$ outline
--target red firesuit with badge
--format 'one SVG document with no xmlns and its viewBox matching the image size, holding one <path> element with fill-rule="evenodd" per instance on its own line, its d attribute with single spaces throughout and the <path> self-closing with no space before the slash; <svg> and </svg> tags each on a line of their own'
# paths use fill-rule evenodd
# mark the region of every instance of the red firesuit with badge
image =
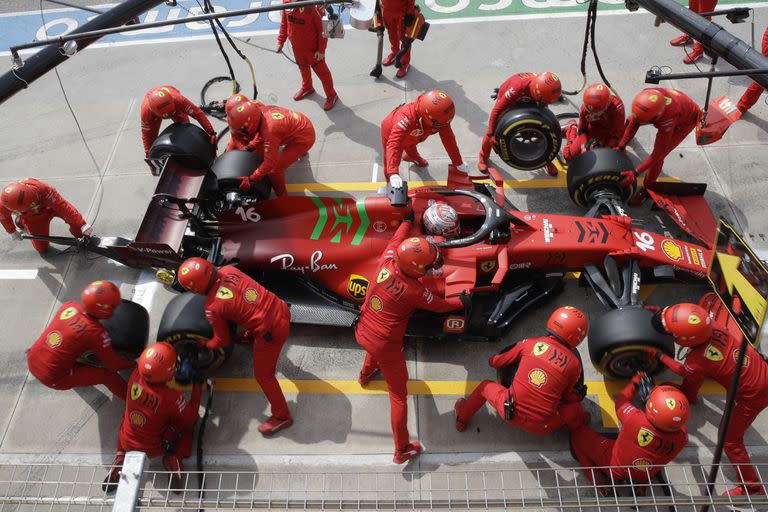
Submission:
<svg viewBox="0 0 768 512">
<path fill-rule="evenodd" d="M 287 195 L 285 184 L 285 170 L 297 160 L 309 151 L 315 141 L 315 130 L 310 120 L 302 113 L 275 106 L 263 106 L 262 111 L 263 116 L 258 130 L 252 134 L 250 140 L 244 149 L 259 152 L 259 144 L 263 145 L 264 160 L 251 176 L 251 180 L 256 181 L 268 177 L 277 196 Z"/>
<path fill-rule="evenodd" d="M 118 437 L 118 452 L 142 451 L 149 457 L 156 457 L 162 455 L 175 455 L 181 458 L 190 456 L 192 450 L 193 428 L 197 420 L 202 387 L 195 385 L 189 402 L 180 391 L 172 389 L 163 384 L 155 384 L 145 381 L 136 369 L 131 375 L 128 386 L 129 390 L 126 396 L 126 406 Z M 166 442 L 170 450 L 165 447 Z"/>
<path fill-rule="evenodd" d="M 435 312 L 446 312 L 462 308 L 462 303 L 458 298 L 446 300 L 436 296 L 419 281 L 402 273 L 394 259 L 397 246 L 407 237 L 412 225 L 410 221 L 404 221 L 393 236 L 382 255 L 375 284 L 371 284 L 356 327 L 355 334 L 358 344 L 367 351 L 361 374 L 372 374 L 379 368 L 387 384 L 390 400 L 392 428 L 396 452 L 405 450 L 409 442 L 409 433 L 407 427 L 407 386 L 408 376 L 403 345 L 403 340 L 409 319 L 417 308 Z"/>
<path fill-rule="evenodd" d="M 290 413 L 284 396 L 275 376 L 277 362 L 283 346 L 288 338 L 290 327 L 290 311 L 287 304 L 247 275 L 232 266 L 225 266 L 217 271 L 215 281 L 207 296 L 205 310 L 206 317 L 213 328 L 213 336 L 206 344 L 209 349 L 224 348 L 231 343 L 230 322 L 243 327 L 249 332 L 253 340 L 254 375 L 271 406 L 273 416 L 283 419 L 290 418 Z"/>
<path fill-rule="evenodd" d="M 391 56 L 394 57 L 400 51 L 405 40 L 405 17 L 415 15 L 415 0 L 380 0 L 380 4 L 384 26 L 388 34 L 391 48 Z M 412 45 L 401 58 L 402 67 L 408 68 L 410 61 Z"/>
<path fill-rule="evenodd" d="M 762 86 L 755 82 L 752 82 L 738 102 L 738 108 L 742 113 L 745 112 L 755 104 L 764 90 Z M 768 56 L 768 28 L 765 29 L 762 40 L 762 54 Z"/>
<path fill-rule="evenodd" d="M 702 113 L 698 105 L 687 95 L 675 89 L 655 88 L 664 94 L 666 106 L 661 115 L 652 124 L 658 129 L 652 152 L 636 169 L 637 173 L 641 174 L 647 171 L 645 182 L 646 186 L 655 182 L 661 172 L 664 161 L 667 155 L 677 147 L 695 127 Z M 634 116 L 630 116 L 627 121 L 625 129 L 618 147 L 622 151 L 633 138 L 641 125 Z"/>
<path fill-rule="evenodd" d="M 86 314 L 81 304 L 74 302 L 66 302 L 56 313 L 53 320 L 46 328 L 27 353 L 27 361 L 30 373 L 44 385 L 53 389 L 61 390 L 103 384 L 116 396 L 125 400 L 127 389 L 125 380 L 116 372 L 134 366 L 134 362 L 120 358 L 112 351 L 110 335 L 98 320 Z M 93 351 L 104 366 L 99 368 L 79 363 L 78 358 L 88 351 Z"/>
<path fill-rule="evenodd" d="M 527 103 L 533 103 L 532 94 L 530 87 L 532 81 L 537 74 L 527 72 L 525 73 L 519 73 L 511 76 L 501 84 L 498 91 L 496 101 L 490 115 L 488 125 L 488 131 L 483 139 L 480 154 L 482 159 L 488 159 L 494 141 L 494 132 L 497 121 L 505 112 L 517 105 Z"/>
<path fill-rule="evenodd" d="M 278 46 L 282 47 L 287 39 L 291 42 L 296 63 L 299 68 L 302 79 L 301 90 L 313 90 L 311 71 L 314 70 L 321 82 L 327 98 L 336 96 L 331 73 L 324 58 L 316 60 L 315 53 L 325 54 L 328 40 L 323 34 L 322 21 L 324 6 L 313 6 L 290 9 L 283 11 L 278 39 Z M 293 0 L 283 0 L 283 4 L 289 4 Z"/>
<path fill-rule="evenodd" d="M 592 467 L 601 467 L 600 472 L 608 478 L 606 483 L 615 484 L 624 481 L 635 483 L 647 482 L 659 472 L 663 466 L 671 462 L 686 445 L 688 440 L 687 428 L 683 427 L 676 431 L 669 432 L 658 429 L 648 420 L 644 411 L 633 406 L 631 402 L 635 389 L 635 382 L 630 382 L 617 397 L 615 403 L 616 414 L 621 426 L 617 440 L 602 436 L 585 425 L 571 433 L 571 446 L 579 464 L 585 468 Z M 585 474 L 590 480 L 594 480 L 593 472 L 585 469 Z M 647 466 L 659 466 L 651 468 Z"/>
<path fill-rule="evenodd" d="M 86 223 L 84 219 L 77 209 L 62 197 L 54 187 L 33 178 L 28 178 L 20 182 L 34 187 L 39 198 L 39 203 L 29 210 L 17 214 L 17 219 L 14 223 L 14 213 L 0 205 L 0 220 L 7 233 L 13 233 L 16 229 L 16 224 L 31 235 L 46 236 L 50 235 L 50 223 L 52 219 L 58 217 L 68 224 L 70 233 L 76 237 L 83 237 L 82 228 Z M 32 245 L 40 253 L 46 252 L 49 247 L 49 242 L 33 240 Z"/>
<path fill-rule="evenodd" d="M 625 124 L 625 110 L 623 102 L 616 95 L 611 95 L 609 104 L 606 110 L 597 114 L 588 111 L 585 105 L 581 107 L 578 124 L 572 124 L 566 131 L 567 146 L 563 150 L 564 159 L 568 162 L 582 153 L 582 148 L 594 139 L 600 147 L 612 148 L 617 146 L 624 132 Z"/>
<path fill-rule="evenodd" d="M 155 90 L 162 89 L 166 92 L 171 95 L 175 108 L 175 113 L 169 118 L 175 123 L 188 123 L 190 116 L 195 119 L 206 132 L 211 135 L 215 135 L 215 132 L 210 122 L 202 110 L 179 92 L 175 87 L 164 85 L 149 90 L 146 94 L 141 106 L 140 116 L 142 137 L 145 153 L 147 155 L 152 144 L 157 137 L 163 119 L 157 116 L 150 111 L 148 99 Z"/>
<path fill-rule="evenodd" d="M 480 383 L 457 413 L 457 419 L 466 424 L 486 402 L 490 402 L 501 418 L 505 418 L 505 401 L 514 401 L 513 419 L 504 421 L 511 425 L 533 434 L 548 434 L 563 426 L 581 424 L 583 416 L 581 404 L 582 397 L 575 391 L 582 369 L 580 362 L 570 349 L 552 335 L 522 340 L 507 352 L 489 358 L 489 365 L 496 369 L 515 364 L 519 365 L 510 389 L 488 379 Z"/>
<path fill-rule="evenodd" d="M 727 390 L 731 385 L 741 342 L 741 333 L 732 331 L 733 319 L 723 317 L 728 316 L 721 304 L 714 294 L 710 293 L 702 297 L 700 305 L 711 310 L 714 322 L 712 322 L 713 334 L 709 341 L 691 348 L 683 363 L 663 354 L 659 355 L 661 361 L 675 373 L 683 377 L 681 389 L 691 403 L 696 403 L 699 389 L 706 378 L 713 379 Z M 758 416 L 768 405 L 768 364 L 752 346 L 748 344 L 738 390 L 736 394 L 733 412 L 724 445 L 724 451 L 735 466 L 742 482 L 748 486 L 761 481 L 751 462 L 744 444 L 744 434 Z"/>
<path fill-rule="evenodd" d="M 418 152 L 416 146 L 435 133 L 439 134 L 442 143 L 450 158 L 453 165 L 461 165 L 463 161 L 456 142 L 455 136 L 449 123 L 437 130 L 427 126 L 420 117 L 417 107 L 418 97 L 415 101 L 401 105 L 391 112 L 382 122 L 381 133 L 384 152 L 384 170 L 386 181 L 390 176 L 399 174 L 399 167 L 404 151 L 409 161 L 416 161 L 422 158 Z"/>
</svg>

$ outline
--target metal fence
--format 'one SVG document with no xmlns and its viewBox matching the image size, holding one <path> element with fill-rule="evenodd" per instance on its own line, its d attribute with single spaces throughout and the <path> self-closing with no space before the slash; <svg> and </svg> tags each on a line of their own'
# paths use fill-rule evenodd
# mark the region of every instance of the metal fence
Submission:
<svg viewBox="0 0 768 512">
<path fill-rule="evenodd" d="M 662 479 L 654 478 L 651 483 L 607 481 L 605 486 L 595 486 L 580 469 L 559 467 L 475 470 L 466 471 L 444 470 L 417 472 L 284 472 L 228 471 L 184 472 L 184 490 L 171 490 L 167 472 L 147 470 L 146 458 L 141 453 L 130 453 L 126 460 L 116 494 L 106 494 L 100 486 L 110 467 L 91 465 L 68 466 L 55 464 L 17 465 L 0 466 L 0 511 L 179 510 L 460 510 L 625 511 L 634 508 L 645 511 L 699 511 L 702 505 L 710 505 L 712 511 L 739 510 L 768 510 L 768 498 L 764 495 L 727 498 L 719 494 L 731 485 L 720 477 L 713 495 L 707 495 L 705 482 L 710 467 L 698 464 L 676 464 L 661 468 Z M 758 472 L 763 475 L 768 465 L 756 465 Z"/>
</svg>

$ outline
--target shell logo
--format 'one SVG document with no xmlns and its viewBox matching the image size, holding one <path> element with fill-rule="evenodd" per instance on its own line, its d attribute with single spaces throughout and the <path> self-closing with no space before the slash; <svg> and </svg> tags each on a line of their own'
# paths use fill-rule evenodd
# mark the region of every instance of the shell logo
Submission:
<svg viewBox="0 0 768 512">
<path fill-rule="evenodd" d="M 259 296 L 257 290 L 256 290 L 252 288 L 247 288 L 244 294 L 244 298 L 246 302 L 250 303 L 254 303 L 258 300 Z"/>
<path fill-rule="evenodd" d="M 540 388 L 544 386 L 547 382 L 547 374 L 542 370 L 537 368 L 528 373 L 528 378 L 530 383 L 534 386 Z"/>
<path fill-rule="evenodd" d="M 62 336 L 58 331 L 50 332 L 46 338 L 47 343 L 51 348 L 55 348 L 61 345 L 62 341 Z"/>
<path fill-rule="evenodd" d="M 375 295 L 371 297 L 370 304 L 371 309 L 376 312 L 379 312 L 383 310 L 383 303 L 381 299 L 377 296 L 375 296 Z"/>
<path fill-rule="evenodd" d="M 635 459 L 632 463 L 632 466 L 638 469 L 644 469 L 650 466 L 651 466 L 651 462 L 644 458 L 637 458 L 639 459 Z"/>
<path fill-rule="evenodd" d="M 141 427 L 146 424 L 146 418 L 143 413 L 138 411 L 134 411 L 130 413 L 129 418 L 130 423 L 135 426 Z"/>
<path fill-rule="evenodd" d="M 670 258 L 673 261 L 678 261 L 682 260 L 682 250 L 680 246 L 675 242 L 669 239 L 665 239 L 661 245 L 662 249 L 666 256 Z"/>
</svg>

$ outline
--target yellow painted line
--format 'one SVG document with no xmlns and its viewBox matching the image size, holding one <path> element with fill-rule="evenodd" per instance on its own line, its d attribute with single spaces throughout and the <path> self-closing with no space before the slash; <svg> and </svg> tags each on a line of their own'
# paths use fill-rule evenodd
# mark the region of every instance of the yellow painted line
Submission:
<svg viewBox="0 0 768 512">
<path fill-rule="evenodd" d="M 387 393 L 386 383 L 382 380 L 373 380 L 367 388 L 362 388 L 356 380 L 309 380 L 277 379 L 284 393 L 325 395 L 332 394 L 357 395 L 383 395 Z M 465 396 L 471 393 L 481 381 L 446 380 L 435 381 L 410 380 L 407 385 L 409 394 L 425 396 Z M 601 417 L 604 428 L 617 428 L 614 397 L 626 386 L 626 381 L 587 381 L 587 394 L 596 397 L 601 410 Z M 261 392 L 261 388 L 253 378 L 240 378 L 222 377 L 215 379 L 215 390 L 221 392 Z M 724 395 L 724 389 L 718 384 L 712 381 L 706 381 L 699 394 L 706 395 Z"/>
</svg>

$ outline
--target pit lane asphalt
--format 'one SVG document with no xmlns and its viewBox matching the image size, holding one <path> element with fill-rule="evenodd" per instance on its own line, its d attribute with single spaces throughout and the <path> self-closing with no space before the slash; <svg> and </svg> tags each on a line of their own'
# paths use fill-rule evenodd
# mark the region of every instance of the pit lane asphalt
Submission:
<svg viewBox="0 0 768 512">
<path fill-rule="evenodd" d="M 296 104 L 291 98 L 299 83 L 296 67 L 282 57 L 245 46 L 256 65 L 261 100 L 306 112 L 315 123 L 318 139 L 309 156 L 287 172 L 290 183 L 359 183 L 369 190 L 374 162 L 379 164 L 377 181 L 382 181 L 379 124 L 391 109 L 433 87 L 447 90 L 457 103 L 457 117 L 453 124 L 462 154 L 473 167 L 492 102 L 487 95 L 512 72 L 553 69 L 571 90 L 581 82 L 578 68 L 584 19 L 565 18 L 434 25 L 426 42 L 416 44 L 411 71 L 405 80 L 393 80 L 394 68 L 386 68 L 379 82 L 367 76 L 374 59 L 375 40 L 369 33 L 348 31 L 345 40 L 329 42 L 328 58 L 341 100 L 332 112 L 324 113 L 320 94 Z M 4 181 L 33 176 L 53 184 L 84 213 L 100 235 L 134 236 L 156 182 L 142 161 L 137 110 L 144 91 L 155 84 L 170 83 L 195 100 L 206 79 L 227 72 L 213 41 L 87 50 L 59 68 L 62 79 L 99 166 L 97 170 L 86 153 L 52 72 L 2 106 L 0 156 Z M 116 280 L 129 297 L 145 274 L 92 256 L 64 254 L 40 259 L 27 244 L 0 237 L 1 269 L 37 269 L 37 279 L 0 280 L 0 317 L 3 327 L 0 362 L 0 458 L 56 454 L 111 460 L 123 406 L 100 388 L 58 393 L 43 387 L 27 374 L 24 352 L 63 301 L 76 299 L 85 283 L 95 279 Z M 294 426 L 269 441 L 254 429 L 267 412 L 262 394 L 249 392 L 219 392 L 205 450 L 220 465 L 241 464 L 245 457 L 281 462 L 277 455 L 292 455 L 292 470 L 301 472 L 302 460 L 339 461 L 352 465 L 387 465 L 392 448 L 386 395 L 289 393 L 288 397 L 295 419 Z M 716 214 L 730 218 L 758 251 L 768 249 L 765 209 L 768 190 L 766 105 L 761 100 L 720 142 L 700 149 L 690 137 L 668 157 L 665 175 L 709 183 L 707 198 Z M 476 463 L 493 464 L 482 455 L 518 453 L 530 468 L 557 459 L 569 464 L 566 436 L 534 437 L 506 427 L 488 410 L 482 410 L 464 435 L 453 430 L 453 403 L 458 396 L 425 394 L 410 398 L 409 429 L 426 445 L 430 457 L 410 464 L 409 469 L 463 468 Z M 682 72 L 682 51 L 666 44 L 677 32 L 667 24 L 654 30 L 650 14 L 605 16 L 598 20 L 598 46 L 604 70 L 627 104 L 641 87 L 646 69 L 665 63 Z M 282 379 L 355 381 L 363 356 L 349 330 L 295 326 L 277 369 Z M 486 358 L 511 340 L 541 333 L 549 308 L 527 314 L 514 327 L 507 340 L 496 344 L 410 344 L 406 349 L 411 380 L 458 381 L 494 378 Z M 709 460 L 723 398 L 707 395 L 694 410 L 687 460 Z M 507 196 L 521 210 L 579 214 L 562 188 L 513 188 Z M 437 137 L 420 146 L 431 167 L 403 171 L 411 179 L 445 179 L 447 160 Z M 572 283 L 554 304 L 576 304 L 595 318 L 603 309 L 591 292 Z M 698 297 L 705 287 L 657 287 L 649 302 L 659 304 Z M 250 378 L 250 353 L 239 346 L 217 376 Z M 737 100 L 750 81 L 744 77 L 717 80 L 712 97 L 725 94 Z M 154 295 L 151 304 L 152 333 L 172 293 L 143 285 L 141 293 Z M 768 427 L 765 414 L 747 434 L 747 446 L 764 446 Z M 630 150 L 642 158 L 652 149 L 652 130 L 643 127 Z M 506 179 L 547 181 L 546 173 L 511 170 L 500 165 Z M 705 82 L 688 81 L 673 84 L 703 103 Z M 236 57 L 233 62 L 246 92 L 250 88 L 247 69 Z M 597 397 L 588 397 L 595 427 L 600 425 Z M 765 9 L 757 9 L 757 38 L 768 20 Z M 252 37 L 255 44 L 273 48 L 274 36 Z M 648 204 L 632 211 L 633 216 L 652 220 Z M 586 380 L 603 381 L 587 361 Z M 748 39 L 748 24 L 727 28 Z M 555 112 L 575 111 L 574 105 L 560 104 Z M 67 234 L 62 224 L 54 223 L 54 233 Z M 345 187 L 338 194 L 365 195 Z M 590 81 L 598 80 L 594 67 L 589 67 Z M 588 361 L 585 342 L 581 355 Z"/>
</svg>

